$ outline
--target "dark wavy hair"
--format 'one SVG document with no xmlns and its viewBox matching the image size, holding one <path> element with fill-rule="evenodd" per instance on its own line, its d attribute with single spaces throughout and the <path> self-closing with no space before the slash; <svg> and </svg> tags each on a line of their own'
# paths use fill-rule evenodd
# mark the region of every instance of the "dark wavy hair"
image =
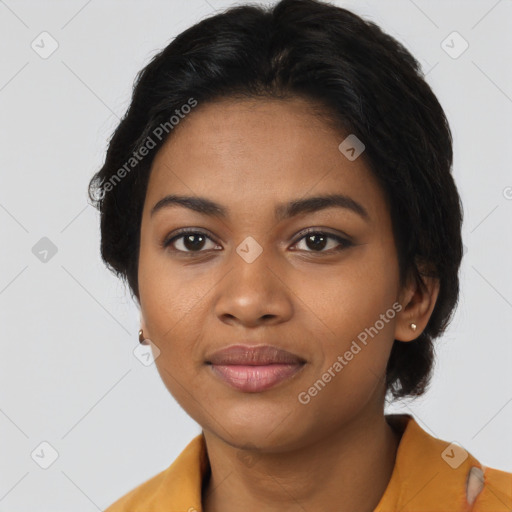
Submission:
<svg viewBox="0 0 512 512">
<path fill-rule="evenodd" d="M 419 64 L 403 45 L 374 24 L 345 9 L 317 0 L 282 0 L 271 7 L 252 5 L 236 6 L 201 21 L 181 33 L 140 71 L 135 78 L 131 104 L 110 139 L 104 164 L 89 182 L 89 198 L 101 214 L 101 256 L 108 268 L 129 284 L 132 298 L 140 302 L 138 287 L 138 261 L 141 218 L 152 161 L 159 148 L 172 133 L 172 129 L 194 101 L 200 104 L 218 99 L 242 98 L 281 99 L 300 97 L 310 100 L 312 105 L 321 105 L 324 120 L 347 133 L 355 134 L 366 146 L 363 157 L 378 181 L 388 201 L 396 244 L 402 286 L 411 275 L 422 287 L 424 275 L 439 278 L 440 290 L 434 310 L 424 331 L 412 342 L 394 341 L 386 373 L 386 390 L 395 398 L 421 396 L 429 384 L 434 362 L 433 340 L 442 334 L 450 321 L 458 301 L 459 291 L 458 271 L 462 257 L 461 229 L 463 209 L 452 175 L 452 135 L 442 107 L 426 81 Z"/>
</svg>

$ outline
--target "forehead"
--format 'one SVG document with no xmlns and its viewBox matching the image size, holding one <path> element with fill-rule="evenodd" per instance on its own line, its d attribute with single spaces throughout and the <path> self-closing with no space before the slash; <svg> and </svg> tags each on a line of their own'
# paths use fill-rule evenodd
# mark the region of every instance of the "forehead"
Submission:
<svg viewBox="0 0 512 512">
<path fill-rule="evenodd" d="M 185 117 L 173 131 L 155 159 L 154 168 L 164 159 L 179 160 L 186 152 L 190 157 L 213 156 L 220 159 L 226 152 L 240 158 L 247 154 L 254 161 L 264 160 L 268 163 L 279 155 L 287 158 L 311 156 L 320 157 L 325 150 L 344 135 L 335 132 L 317 114 L 318 106 L 299 98 L 285 100 L 269 99 L 224 99 L 198 105 L 189 115 Z M 305 145 L 305 137 L 309 138 L 309 143 Z"/>
<path fill-rule="evenodd" d="M 190 114 L 180 121 L 153 160 L 147 195 L 148 209 L 163 196 L 170 193 L 207 196 L 220 203 L 255 208 L 305 196 L 337 192 L 354 196 L 366 206 L 371 216 L 379 215 L 386 208 L 382 192 L 362 157 L 352 161 L 346 158 L 338 147 L 348 134 L 335 129 L 318 115 L 314 104 L 300 98 L 285 100 L 223 100 L 198 105 Z"/>
</svg>

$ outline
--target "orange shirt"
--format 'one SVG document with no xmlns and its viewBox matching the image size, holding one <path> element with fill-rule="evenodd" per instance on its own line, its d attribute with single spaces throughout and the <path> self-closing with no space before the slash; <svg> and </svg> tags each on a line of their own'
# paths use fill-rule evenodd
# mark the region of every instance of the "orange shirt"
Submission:
<svg viewBox="0 0 512 512">
<path fill-rule="evenodd" d="M 387 421 L 402 434 L 397 453 L 394 468 L 389 483 L 374 512 L 512 512 L 512 474 L 483 466 L 469 453 L 457 445 L 433 437 L 421 428 L 411 415 L 401 414 L 386 415 Z M 203 436 L 198 434 L 186 447 L 170 466 L 137 487 L 111 505 L 104 512 L 202 512 L 201 501 L 202 481 L 210 469 Z"/>
</svg>

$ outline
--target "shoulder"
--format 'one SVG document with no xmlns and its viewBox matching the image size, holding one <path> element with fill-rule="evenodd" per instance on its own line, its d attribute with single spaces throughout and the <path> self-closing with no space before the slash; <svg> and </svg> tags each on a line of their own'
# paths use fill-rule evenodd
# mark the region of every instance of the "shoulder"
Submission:
<svg viewBox="0 0 512 512">
<path fill-rule="evenodd" d="M 450 442 L 434 436 L 423 430 L 411 415 L 392 415 L 387 421 L 402 434 L 396 457 L 395 466 L 390 482 L 376 512 L 387 512 L 391 510 L 405 510 L 426 511 L 443 510 L 455 512 L 512 512 L 512 473 L 484 466 L 476 457 L 456 442 Z"/>
<path fill-rule="evenodd" d="M 149 479 L 143 482 L 113 503 L 104 512 L 126 512 L 134 510 L 142 506 L 147 508 L 152 502 L 154 497 L 158 492 L 161 487 L 166 475 L 169 471 L 169 467 Z M 151 509 L 145 509 L 149 511 Z"/>
<path fill-rule="evenodd" d="M 482 472 L 479 477 L 481 490 L 475 500 L 473 507 L 472 512 L 508 512 L 512 510 L 512 472 L 508 472 L 493 468 L 482 466 Z"/>
<path fill-rule="evenodd" d="M 203 479 L 209 468 L 203 435 L 198 435 L 189 443 L 170 466 L 139 485 L 110 505 L 104 512 L 132 512 L 136 510 L 144 510 L 144 512 L 166 512 L 179 509 L 190 510 L 199 509 L 201 504 L 201 487 Z"/>
</svg>

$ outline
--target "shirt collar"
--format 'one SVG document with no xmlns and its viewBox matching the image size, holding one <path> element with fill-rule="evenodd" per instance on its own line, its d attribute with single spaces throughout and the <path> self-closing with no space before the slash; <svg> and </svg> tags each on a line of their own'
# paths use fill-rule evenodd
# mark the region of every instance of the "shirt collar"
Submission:
<svg viewBox="0 0 512 512">
<path fill-rule="evenodd" d="M 447 442 L 432 436 L 422 429 L 413 417 L 407 414 L 394 414 L 386 416 L 388 422 L 396 431 L 403 432 L 397 451 L 394 469 L 387 487 L 374 512 L 390 512 L 398 510 L 421 512 L 431 512 L 435 510 L 449 510 L 453 512 L 466 512 L 472 510 L 466 499 L 466 481 L 471 467 L 482 468 L 481 464 L 469 453 L 457 444 Z"/>
<path fill-rule="evenodd" d="M 397 510 L 421 512 L 431 512 L 435 510 L 449 510 L 453 512 L 466 512 L 471 510 L 465 497 L 467 475 L 472 466 L 482 467 L 472 455 L 456 445 L 433 437 L 421 428 L 412 416 L 407 414 L 393 414 L 385 416 L 388 422 L 401 436 L 391 477 L 387 487 L 379 503 L 373 512 L 392 512 Z M 169 467 L 125 496 L 119 503 L 125 505 L 136 504 L 139 509 L 148 512 L 202 512 L 201 500 L 202 488 L 210 470 L 204 437 L 201 433 L 192 440 Z"/>
</svg>

